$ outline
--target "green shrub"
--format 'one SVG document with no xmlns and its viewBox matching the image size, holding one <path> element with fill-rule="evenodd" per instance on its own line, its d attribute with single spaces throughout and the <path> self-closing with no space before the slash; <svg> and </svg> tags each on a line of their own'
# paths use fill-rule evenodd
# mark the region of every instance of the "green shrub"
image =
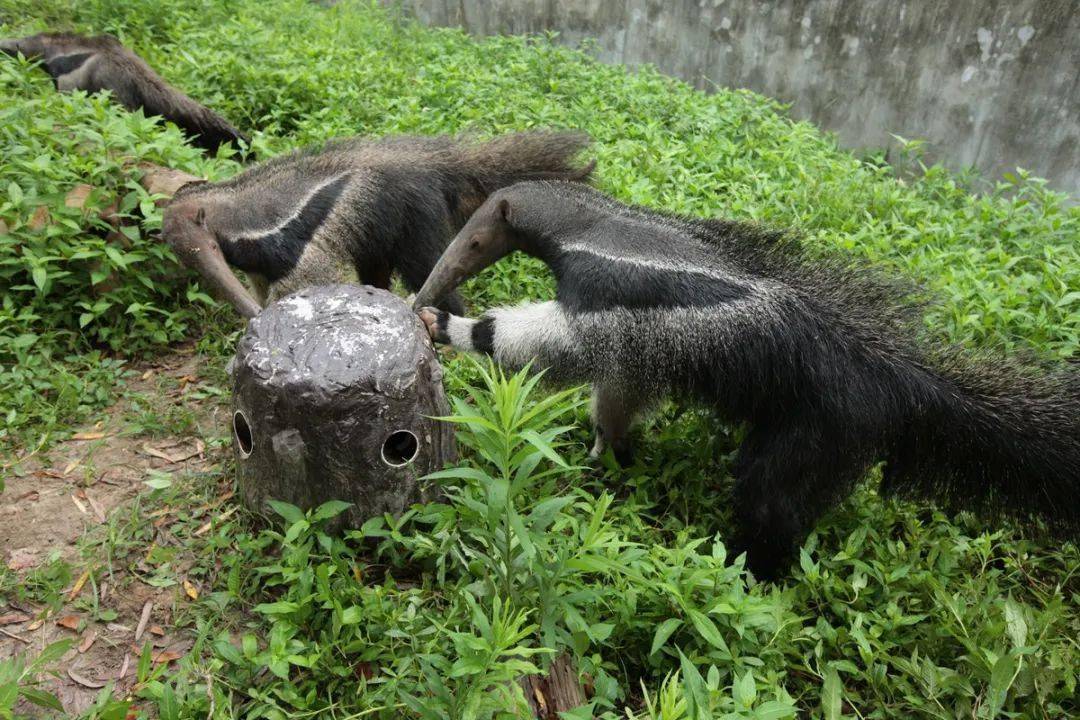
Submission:
<svg viewBox="0 0 1080 720">
<path fill-rule="evenodd" d="M 728 463 L 738 434 L 702 411 L 665 408 L 645 433 L 635 467 L 582 469 L 587 441 L 580 391 L 544 400 L 519 377 L 505 378 L 456 359 L 449 362 L 452 394 L 472 400 L 457 405 L 466 459 L 446 476 L 448 499 L 337 540 L 322 531 L 320 514 L 280 507 L 287 529 L 252 532 L 233 521 L 194 543 L 211 587 L 197 614 L 197 645 L 177 678 L 146 683 L 162 718 L 215 717 L 506 717 L 514 713 L 505 680 L 568 648 L 592 680 L 597 717 L 817 717 L 1063 717 L 1075 714 L 1080 561 L 1074 546 L 1054 547 L 1010 526 L 990 533 L 973 521 L 860 493 L 818 526 L 788 584 L 755 586 L 725 549 Z M 19 19 L 9 35 L 49 27 L 114 32 L 176 84 L 253 134 L 261 157 L 337 135 L 474 131 L 483 135 L 536 126 L 580 127 L 594 136 L 600 186 L 624 200 L 700 215 L 717 215 L 799 228 L 812 244 L 864 255 L 914 277 L 942 300 L 927 314 L 927 331 L 954 342 L 1073 358 L 1080 342 L 1080 210 L 1021 171 L 974 195 L 971 182 L 934 166 L 911 178 L 874 159 L 859 159 L 809 123 L 793 122 L 774 101 L 740 90 L 703 94 L 653 71 L 604 66 L 542 38 L 470 39 L 458 31 L 424 29 L 372 4 L 343 2 L 329 9 L 304 0 L 85 0 L 0 0 L 0 17 Z M 216 178 L 237 172 L 234 158 L 202 158 L 163 123 L 124 113 L 101 98 L 56 95 L 42 72 L 0 57 L 0 189 L 0 400 L 11 439 L 64 427 L 107 401 L 125 360 L 200 331 L 228 338 L 238 325 L 204 297 L 152 234 L 160 218 L 126 166 L 146 159 Z M 466 289 L 476 308 L 552 295 L 551 277 L 534 261 L 514 260 L 489 270 Z M 115 197 L 134 218 L 125 243 L 111 244 L 93 213 Z M 81 213 L 64 207 L 64 197 L 80 182 L 99 188 Z M 41 230 L 28 228 L 37 206 L 46 208 L 50 222 Z M 543 407 L 527 422 L 518 412 Z"/>
</svg>

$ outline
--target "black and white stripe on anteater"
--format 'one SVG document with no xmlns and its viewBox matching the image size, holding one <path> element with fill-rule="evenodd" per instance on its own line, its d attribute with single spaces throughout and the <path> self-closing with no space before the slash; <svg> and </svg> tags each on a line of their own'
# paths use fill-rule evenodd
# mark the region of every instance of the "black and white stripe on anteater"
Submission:
<svg viewBox="0 0 1080 720">
<path fill-rule="evenodd" d="M 609 442 L 620 456 L 628 453 L 627 428 L 640 409 L 666 396 L 693 398 L 715 407 L 723 420 L 749 424 L 735 467 L 738 532 L 736 547 L 747 550 L 750 567 L 763 574 L 775 573 L 823 512 L 843 498 L 877 461 L 885 460 L 883 490 L 938 500 L 952 507 L 1043 518 L 1052 530 L 1074 537 L 1080 523 L 1080 380 L 1074 369 L 1034 370 L 1001 360 L 987 361 L 919 340 L 919 312 L 906 287 L 839 256 L 810 258 L 790 236 L 732 222 L 675 217 L 624 205 L 581 185 L 533 182 L 515 185 L 492 195 L 452 242 L 416 299 L 419 308 L 508 253 L 519 250 L 547 262 L 557 281 L 557 301 L 494 309 L 475 321 L 425 307 L 420 312 L 435 340 L 490 353 L 500 362 L 517 368 L 532 360 L 561 382 L 592 382 L 598 451 Z"/>
<path fill-rule="evenodd" d="M 89 93 L 109 90 L 117 101 L 129 110 L 143 109 L 146 115 L 159 115 L 174 123 L 188 134 L 199 147 L 214 150 L 223 143 L 247 139 L 223 118 L 167 83 L 142 59 L 109 34 L 91 37 L 68 33 L 43 33 L 19 39 L 0 40 L 0 50 L 10 55 L 22 54 L 26 58 L 39 58 L 60 92 L 83 90 Z"/>
<path fill-rule="evenodd" d="M 340 140 L 264 162 L 225 182 L 187 185 L 178 191 L 164 213 L 163 234 L 187 264 L 194 266 L 244 314 L 251 317 L 261 304 L 311 285 L 358 282 L 387 288 L 392 271 L 397 271 L 408 288 L 418 290 L 453 235 L 492 191 L 524 179 L 586 180 L 593 167 L 574 165 L 574 157 L 589 143 L 582 133 L 533 131 L 506 135 L 484 142 L 464 138 L 403 136 L 371 140 Z M 258 302 L 241 288 L 226 265 L 245 270 L 256 287 Z M 455 293 L 446 299 L 448 309 L 461 310 Z"/>
</svg>

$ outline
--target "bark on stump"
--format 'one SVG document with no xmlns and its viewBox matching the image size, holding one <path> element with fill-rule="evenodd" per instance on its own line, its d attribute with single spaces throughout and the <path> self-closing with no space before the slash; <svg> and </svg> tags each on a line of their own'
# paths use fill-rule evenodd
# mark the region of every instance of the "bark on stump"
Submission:
<svg viewBox="0 0 1080 720">
<path fill-rule="evenodd" d="M 586 694 L 579 680 L 577 671 L 569 654 L 565 653 L 553 659 L 546 675 L 531 675 L 523 677 L 519 681 L 533 716 L 539 720 L 558 720 L 560 713 L 570 711 L 586 704 L 587 700 Z"/>
<path fill-rule="evenodd" d="M 412 503 L 431 499 L 431 492 L 418 479 L 457 458 L 451 425 L 430 418 L 448 415 L 450 410 L 441 382 L 442 372 L 423 324 L 400 298 L 384 290 L 365 286 L 334 285 L 305 289 L 271 304 L 252 320 L 237 350 L 233 370 L 233 437 L 242 498 L 249 507 L 265 513 L 268 499 L 280 500 L 308 509 L 333 499 L 354 503 L 339 519 L 338 526 L 357 527 L 369 518 L 386 513 L 400 514 Z"/>
</svg>

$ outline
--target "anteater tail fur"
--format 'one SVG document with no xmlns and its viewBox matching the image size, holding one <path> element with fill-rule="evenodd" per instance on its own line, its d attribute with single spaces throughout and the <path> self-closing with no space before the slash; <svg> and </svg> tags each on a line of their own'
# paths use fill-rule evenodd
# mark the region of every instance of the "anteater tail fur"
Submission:
<svg viewBox="0 0 1080 720">
<path fill-rule="evenodd" d="M 953 510 L 971 510 L 985 517 L 1039 518 L 1056 537 L 1077 538 L 1080 533 L 1080 375 L 1074 362 L 1055 367 L 1032 358 L 1026 361 L 949 345 L 927 336 L 922 319 L 926 299 L 905 281 L 889 277 L 862 262 L 832 254 L 811 254 L 792 236 L 720 221 L 705 221 L 701 237 L 716 244 L 753 274 L 778 280 L 794 290 L 785 322 L 775 329 L 801 358 L 803 368 L 788 377 L 815 389 L 811 393 L 793 386 L 780 395 L 800 400 L 770 407 L 768 403 L 754 403 L 758 422 L 738 462 L 745 469 L 766 459 L 754 449 L 760 444 L 771 445 L 769 453 L 788 445 L 793 456 L 815 446 L 825 451 L 808 453 L 819 464 L 812 475 L 825 478 L 820 462 L 831 466 L 833 477 L 857 481 L 868 463 L 885 458 L 882 489 L 886 494 L 934 501 Z M 785 429 L 768 440 L 760 428 Z"/>
<path fill-rule="evenodd" d="M 582 166 L 573 162 L 591 142 L 589 136 L 583 132 L 537 130 L 512 133 L 496 137 L 486 142 L 462 138 L 448 145 L 446 170 L 456 176 L 457 202 L 454 215 L 460 227 L 494 190 L 522 181 L 539 180 L 557 180 L 588 182 L 595 165 L 595 159 Z"/>
</svg>

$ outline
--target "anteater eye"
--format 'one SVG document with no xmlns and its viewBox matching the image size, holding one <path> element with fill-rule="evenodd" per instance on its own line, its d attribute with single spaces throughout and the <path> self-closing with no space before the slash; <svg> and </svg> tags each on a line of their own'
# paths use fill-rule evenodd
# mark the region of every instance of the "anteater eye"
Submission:
<svg viewBox="0 0 1080 720">
<path fill-rule="evenodd" d="M 473 238 L 470 243 L 470 248 L 474 250 L 476 250 L 480 248 L 480 242 L 477 238 Z"/>
</svg>

